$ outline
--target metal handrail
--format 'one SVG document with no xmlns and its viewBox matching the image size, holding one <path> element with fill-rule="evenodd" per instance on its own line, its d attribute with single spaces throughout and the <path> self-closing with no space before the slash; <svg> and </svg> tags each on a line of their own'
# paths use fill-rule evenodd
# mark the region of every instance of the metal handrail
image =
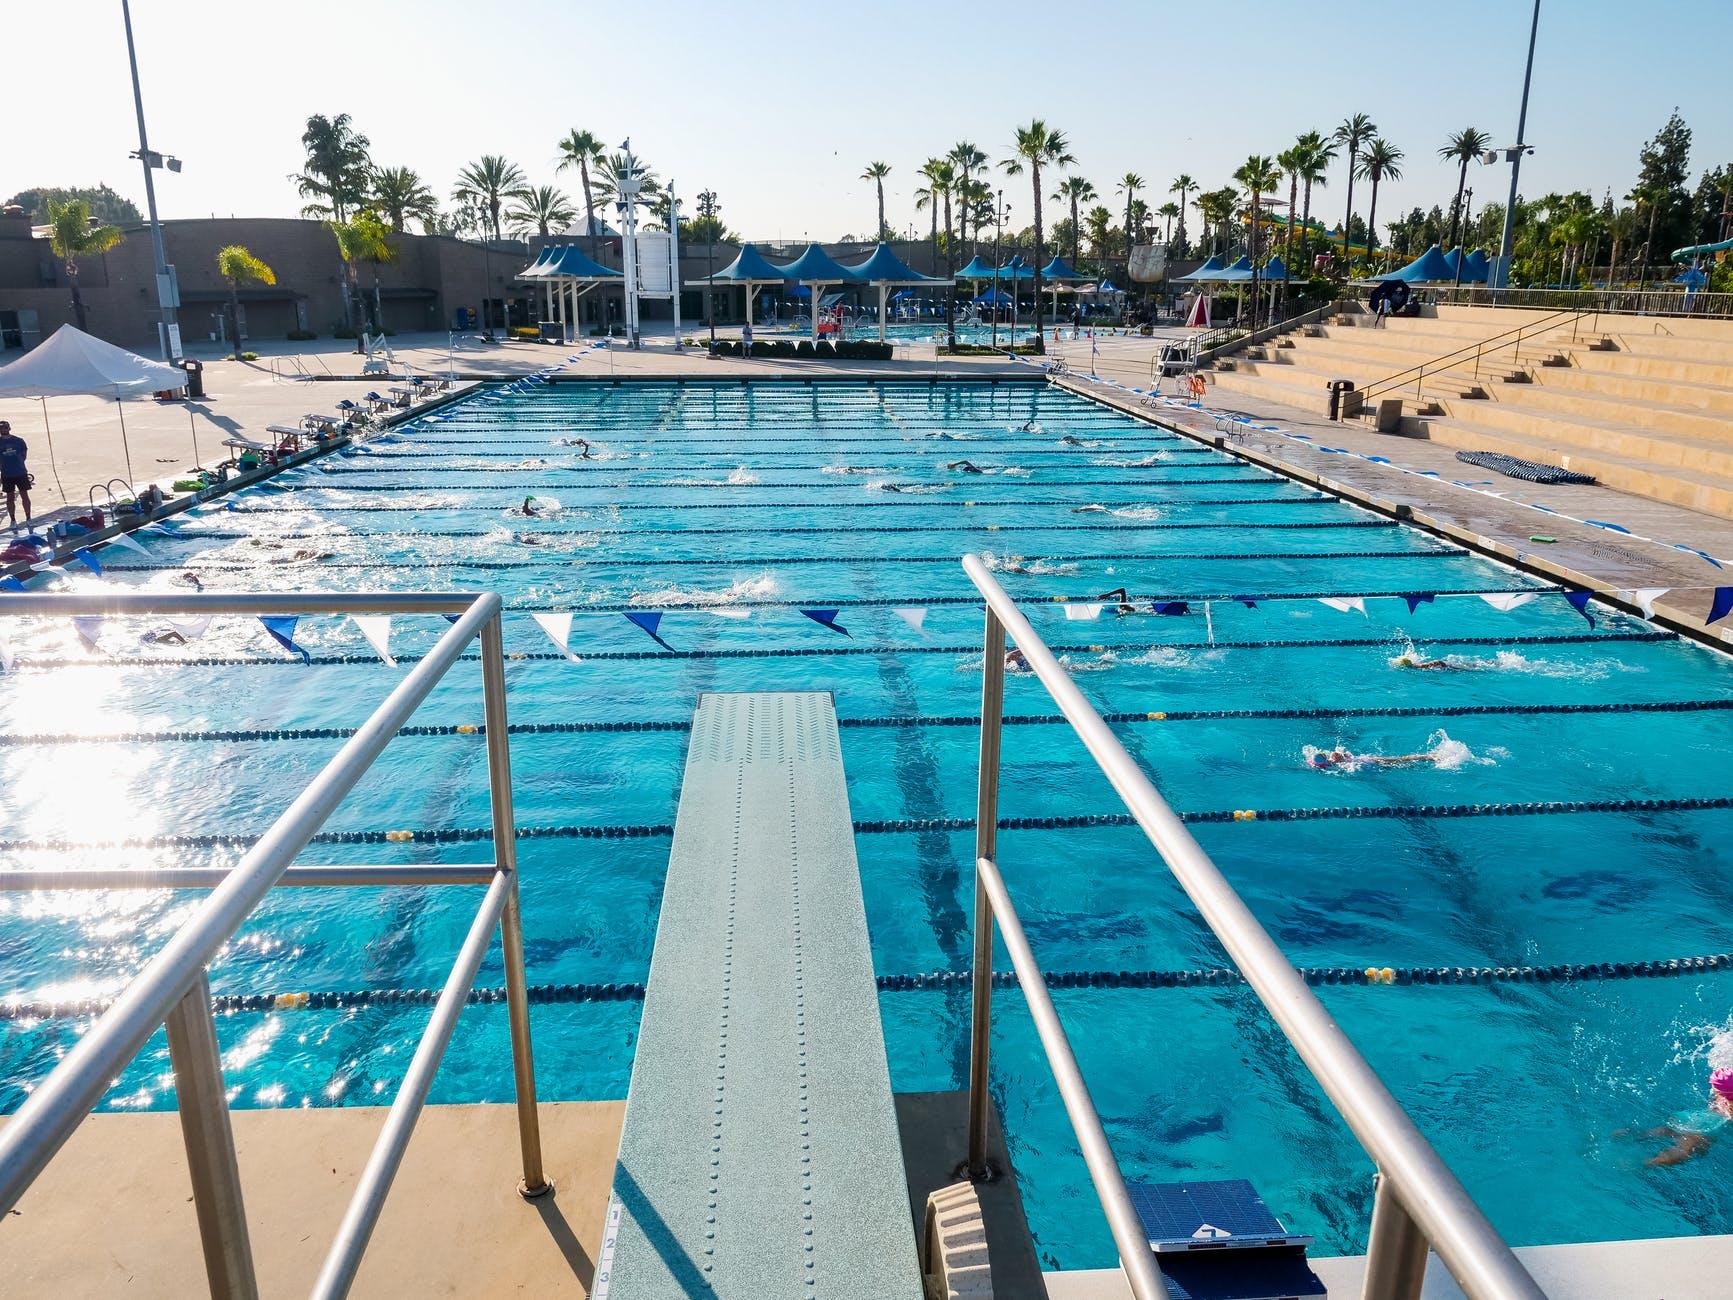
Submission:
<svg viewBox="0 0 1733 1300">
<path fill-rule="evenodd" d="M 1559 308 L 1538 319 L 1531 321 L 1376 380 L 1360 391 L 1361 401 L 1406 386 L 1412 375 L 1417 401 L 1422 395 L 1422 385 L 1427 374 L 1453 368 L 1453 363 L 1472 355 L 1475 365 L 1475 377 L 1478 381 L 1480 361 L 1488 350 L 1496 351 L 1508 346 L 1515 346 L 1520 359 L 1520 344 L 1533 333 L 1562 328 L 1565 322 L 1558 318 L 1569 316 L 1575 338 L 1575 326 L 1585 316 L 1597 314 L 1592 308 Z"/>
<path fill-rule="evenodd" d="M 992 928 L 996 917 L 1010 947 L 1008 898 L 996 869 L 996 834 L 1007 633 L 1235 964 L 1378 1168 L 1363 1293 L 1367 1300 L 1415 1300 L 1420 1295 L 1429 1244 L 1471 1300 L 1540 1300 L 1545 1296 L 1496 1230 L 1079 688 L 978 556 L 966 555 L 962 567 L 986 601 L 980 770 L 977 803 L 977 863 L 968 1169 L 975 1177 L 984 1174 L 991 993 Z M 1067 1049 L 1058 1054 L 1064 1036 L 1029 986 L 1041 979 L 1026 944 L 1018 974 L 1074 1124 L 1136 1300 L 1158 1300 L 1166 1295 L 1105 1137 L 1092 1136 L 1100 1125 Z"/>
<path fill-rule="evenodd" d="M 486 894 L 421 1038 L 314 1288 L 320 1298 L 347 1294 L 483 956 L 497 927 L 501 936 L 524 1178 L 519 1191 L 533 1197 L 549 1190 L 542 1163 L 515 852 L 500 599 L 496 593 L 326 593 L 310 594 L 103 592 L 83 594 L 16 594 L 0 605 L 0 614 L 31 616 L 182 614 L 445 613 L 453 623 L 233 868 L 174 868 L 130 873 L 104 869 L 0 873 L 0 889 L 162 887 L 210 888 L 210 894 L 0 1130 L 0 1214 L 13 1207 L 160 1025 L 166 1027 L 210 1291 L 214 1297 L 255 1298 L 257 1287 L 214 1027 L 206 966 L 276 885 L 487 884 Z M 495 859 L 491 864 L 296 867 L 292 863 L 473 640 L 479 639 Z"/>
</svg>

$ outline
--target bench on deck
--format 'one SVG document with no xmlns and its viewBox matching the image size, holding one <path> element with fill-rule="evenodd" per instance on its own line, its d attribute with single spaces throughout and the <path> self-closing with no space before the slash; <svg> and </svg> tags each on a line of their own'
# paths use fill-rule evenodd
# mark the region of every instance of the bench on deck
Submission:
<svg viewBox="0 0 1733 1300">
<path fill-rule="evenodd" d="M 593 1300 L 670 1300 L 704 1296 L 766 1300 L 919 1300 L 922 1289 L 878 1007 L 833 704 L 826 693 L 704 694 L 695 715 Z"/>
</svg>

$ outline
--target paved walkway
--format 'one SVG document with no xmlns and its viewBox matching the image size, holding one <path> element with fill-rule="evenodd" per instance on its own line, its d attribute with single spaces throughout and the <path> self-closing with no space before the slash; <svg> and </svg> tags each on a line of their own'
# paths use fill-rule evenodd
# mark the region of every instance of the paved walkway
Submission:
<svg viewBox="0 0 1733 1300">
<path fill-rule="evenodd" d="M 1211 393 L 1205 411 L 1175 404 L 1152 412 L 1161 422 L 1211 441 L 1221 436 L 1227 449 L 1391 514 L 1403 506 L 1421 523 L 1550 577 L 1616 600 L 1620 592 L 1666 588 L 1653 607 L 1660 619 L 1680 629 L 1733 643 L 1733 618 L 1705 628 L 1715 587 L 1733 584 L 1733 564 L 1724 572 L 1696 555 L 1657 543 L 1681 543 L 1726 561 L 1733 556 L 1733 521 L 1597 486 L 1536 486 L 1493 474 L 1455 460 L 1454 450 L 1415 438 L 1376 433 L 1358 422 L 1331 422 L 1321 414 L 1240 394 Z M 1152 415 L 1137 396 L 1078 374 L 1060 381 L 1068 388 L 1127 410 Z M 1625 537 L 1559 515 L 1616 524 L 1655 543 Z M 1249 417 L 1252 424 L 1218 424 L 1216 409 Z M 1266 425 L 1311 439 L 1310 444 L 1259 428 Z M 1112 373 L 1121 383 L 1146 387 L 1147 371 L 1141 383 Z M 1370 462 L 1366 456 L 1386 457 L 1388 464 Z M 1560 513 L 1552 516 L 1530 506 L 1541 506 Z"/>
</svg>

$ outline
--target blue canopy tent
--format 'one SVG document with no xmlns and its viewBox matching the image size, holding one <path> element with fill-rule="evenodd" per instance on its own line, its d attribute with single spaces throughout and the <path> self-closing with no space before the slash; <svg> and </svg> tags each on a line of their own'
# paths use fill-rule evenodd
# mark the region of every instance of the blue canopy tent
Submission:
<svg viewBox="0 0 1733 1300">
<path fill-rule="evenodd" d="M 1469 253 L 1464 264 L 1464 280 L 1472 283 L 1485 284 L 1489 279 L 1489 259 L 1485 250 L 1477 249 Z"/>
<path fill-rule="evenodd" d="M 997 269 L 986 261 L 977 253 L 967 265 L 956 273 L 955 280 L 977 282 L 997 278 Z"/>
<path fill-rule="evenodd" d="M 1058 295 L 1062 292 L 1075 292 L 1077 283 L 1088 278 L 1076 271 L 1056 253 L 1041 270 L 1042 279 L 1051 290 L 1053 297 L 1053 316 L 1056 321 L 1059 316 Z"/>
<path fill-rule="evenodd" d="M 1219 256 L 1213 255 L 1200 266 L 1188 274 L 1174 278 L 1175 283 L 1191 282 L 1196 283 L 1216 282 L 1224 268 L 1224 264 Z"/>
<path fill-rule="evenodd" d="M 1456 273 L 1438 245 L 1434 244 L 1408 265 L 1388 274 L 1376 278 L 1380 280 L 1398 280 L 1412 284 L 1455 281 Z"/>
<path fill-rule="evenodd" d="M 753 243 L 747 243 L 742 245 L 734 261 L 724 268 L 702 279 L 686 281 L 688 287 L 704 287 L 714 282 L 743 286 L 746 294 L 745 313 L 747 322 L 753 320 L 753 304 L 757 290 L 762 287 L 774 285 L 779 287 L 786 282 L 781 270 L 768 261 Z"/>
<path fill-rule="evenodd" d="M 1010 295 L 995 287 L 980 294 L 971 300 L 975 305 L 989 305 L 997 307 L 1002 307 L 1012 305 Z"/>
<path fill-rule="evenodd" d="M 848 270 L 838 263 L 816 243 L 810 243 L 798 258 L 776 269 L 785 283 L 803 284 L 817 299 L 818 290 L 824 285 L 849 283 L 851 279 Z M 810 314 L 811 337 L 813 342 L 818 342 L 819 311 L 815 308 Z"/>
<path fill-rule="evenodd" d="M 535 262 L 518 273 L 516 279 L 539 281 L 544 289 L 544 319 L 559 322 L 565 340 L 570 341 L 574 335 L 579 312 L 577 300 L 599 285 L 624 282 L 623 273 L 596 262 L 573 244 L 545 245 Z"/>
<path fill-rule="evenodd" d="M 929 277 L 916 272 L 902 261 L 886 243 L 880 242 L 870 256 L 859 264 L 842 268 L 854 284 L 876 286 L 878 297 L 879 342 L 886 342 L 886 311 L 887 293 L 891 287 L 950 284 L 941 277 Z"/>
</svg>

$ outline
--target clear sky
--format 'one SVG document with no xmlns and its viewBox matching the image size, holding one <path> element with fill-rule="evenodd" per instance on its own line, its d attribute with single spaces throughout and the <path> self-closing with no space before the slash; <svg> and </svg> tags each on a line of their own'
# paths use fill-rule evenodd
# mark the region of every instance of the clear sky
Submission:
<svg viewBox="0 0 1733 1300">
<path fill-rule="evenodd" d="M 494 7 L 476 0 L 133 0 L 151 146 L 186 159 L 181 175 L 157 174 L 162 216 L 295 215 L 301 202 L 287 176 L 301 167 L 300 134 L 307 114 L 350 112 L 380 164 L 414 166 L 444 199 L 458 167 L 484 151 L 507 154 L 538 184 L 560 180 L 577 199 L 576 176 L 554 177 L 555 140 L 574 125 L 632 145 L 687 197 L 715 188 L 730 227 L 756 238 L 833 237 L 872 229 L 874 194 L 859 172 L 873 158 L 891 162 L 887 217 L 898 229 L 927 225 L 910 200 L 919 163 L 965 138 L 1000 159 L 1016 125 L 1038 115 L 1069 133 L 1081 169 L 1116 209 L 1115 182 L 1129 169 L 1150 181 L 1154 207 L 1179 171 L 1218 187 L 1251 152 L 1275 154 L 1298 134 L 1363 110 L 1407 156 L 1404 179 L 1383 189 L 1379 216 L 1449 199 L 1455 172 L 1435 155 L 1447 132 L 1474 124 L 1507 143 L 1514 135 L 1530 8 L 1526 0 L 1386 1 L 1370 5 L 1279 4 L 1258 0 L 1204 6 L 1145 0 L 972 4 L 752 0 L 727 6 L 672 0 L 522 0 Z M 1677 104 L 1695 133 L 1692 172 L 1733 159 L 1733 119 L 1716 55 L 1733 31 L 1727 0 L 1544 0 L 1528 134 L 1538 151 L 1524 164 L 1523 191 L 1630 189 L 1639 148 Z M 0 135 L 0 197 L 29 185 L 107 183 L 143 204 L 119 0 L 0 1 L 0 78 L 11 119 Z M 1474 167 L 1475 206 L 1502 196 L 1508 172 Z M 1339 169 L 1314 205 L 1336 221 L 1344 189 Z M 1017 226 L 1029 220 L 1028 181 L 1005 181 Z"/>
</svg>

